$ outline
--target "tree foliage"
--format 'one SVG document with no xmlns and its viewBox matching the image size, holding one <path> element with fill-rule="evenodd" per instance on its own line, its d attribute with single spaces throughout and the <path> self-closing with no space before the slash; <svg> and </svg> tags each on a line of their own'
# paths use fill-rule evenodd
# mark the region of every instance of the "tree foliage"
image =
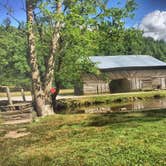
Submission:
<svg viewBox="0 0 166 166">
<path fill-rule="evenodd" d="M 30 78 L 29 74 L 30 70 L 26 59 L 26 47 L 27 43 L 26 42 L 25 33 L 20 29 L 6 25 L 8 26 L 0 26 L 0 84 L 3 85 L 14 85 L 28 87 L 30 86 Z"/>
<path fill-rule="evenodd" d="M 156 41 L 151 38 L 145 38 L 142 36 L 142 32 L 134 29 L 125 29 L 120 32 L 121 41 L 117 40 L 114 40 L 110 37 L 106 35 L 106 31 L 97 31 L 92 33 L 91 31 L 84 31 L 78 28 L 73 29 L 64 31 L 63 36 L 64 40 L 70 43 L 58 56 L 59 57 L 55 67 L 56 67 L 55 74 L 55 79 L 61 83 L 61 87 L 65 88 L 72 87 L 75 81 L 79 80 L 80 77 L 83 72 L 90 72 L 95 73 L 96 71 L 91 65 L 88 60 L 88 56 L 97 55 L 130 55 L 134 54 L 139 55 L 143 54 L 146 55 L 150 55 L 166 62 L 166 43 L 163 41 Z M 11 27 L 8 29 L 2 25 L 0 28 L 0 79 L 1 85 L 13 85 L 18 86 L 31 87 L 30 78 L 30 70 L 26 58 L 26 42 L 25 35 L 23 31 L 17 28 Z M 45 46 L 38 45 L 37 47 L 39 52 L 38 56 L 40 65 L 40 70 L 42 74 L 45 69 L 45 66 L 43 62 L 43 57 L 47 52 L 47 48 L 45 51 Z M 58 69 L 59 61 L 63 61 L 62 65 L 60 69 Z M 44 51 L 46 53 L 43 55 Z"/>
<path fill-rule="evenodd" d="M 34 22 L 35 20 L 34 28 L 36 44 L 37 55 L 41 79 L 44 81 L 46 69 L 46 62 L 49 56 L 51 39 L 54 31 L 54 25 L 57 21 L 61 21 L 60 36 L 58 50 L 56 50 L 56 55 L 54 75 L 54 84 L 56 87 L 58 83 L 60 87 L 71 87 L 80 77 L 85 72 L 90 72 L 95 73 L 96 71 L 88 59 L 89 56 L 98 55 L 119 55 L 144 54 L 151 55 L 159 59 L 166 61 L 166 45 L 164 41 L 155 41 L 151 38 L 144 38 L 142 32 L 133 28 L 126 29 L 125 26 L 124 18 L 129 17 L 133 17 L 133 12 L 136 7 L 135 1 L 129 1 L 122 7 L 107 7 L 107 0 L 98 1 L 94 0 L 90 1 L 86 0 L 85 1 L 73 0 L 72 1 L 66 0 L 63 1 L 63 11 L 57 14 L 55 1 L 50 1 L 37 1 L 34 4 Z M 15 85 L 30 86 L 30 70 L 26 59 L 27 55 L 27 46 L 25 29 L 24 25 L 17 28 L 10 26 L 10 20 L 8 17 L 0 27 L 0 80 L 1 84 L 10 84 Z"/>
</svg>

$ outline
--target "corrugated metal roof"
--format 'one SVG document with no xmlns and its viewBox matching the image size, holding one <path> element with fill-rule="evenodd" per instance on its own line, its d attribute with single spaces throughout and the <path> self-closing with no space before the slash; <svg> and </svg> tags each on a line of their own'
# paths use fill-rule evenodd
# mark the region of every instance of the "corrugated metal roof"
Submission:
<svg viewBox="0 0 166 166">
<path fill-rule="evenodd" d="M 97 68 L 102 69 L 108 69 L 125 68 L 136 68 L 153 67 L 166 67 L 166 63 L 159 60 L 151 56 L 145 55 L 120 55 L 116 56 L 91 56 L 90 59 L 93 63 L 95 63 Z"/>
</svg>

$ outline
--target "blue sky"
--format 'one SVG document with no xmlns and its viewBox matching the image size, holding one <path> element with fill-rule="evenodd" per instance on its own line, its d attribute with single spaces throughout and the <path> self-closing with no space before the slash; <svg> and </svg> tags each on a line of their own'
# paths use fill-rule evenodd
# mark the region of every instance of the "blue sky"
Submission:
<svg viewBox="0 0 166 166">
<path fill-rule="evenodd" d="M 20 20 L 21 20 L 25 21 L 26 15 L 26 14 L 23 8 L 24 8 L 25 4 L 24 5 L 24 0 L 0 0 L 0 23 L 2 23 L 5 18 L 8 17 L 10 17 L 6 15 L 7 11 L 2 5 L 2 4 L 6 4 L 7 1 L 9 5 L 11 7 L 13 11 L 12 15 L 16 18 Z M 17 21 L 16 23 L 12 18 L 11 20 L 13 25 L 17 25 Z"/>
<path fill-rule="evenodd" d="M 155 10 L 166 11 L 166 0 L 136 0 L 136 1 L 138 5 L 137 10 L 135 12 L 135 17 L 134 19 L 129 21 L 129 25 L 134 26 L 132 25 L 139 24 L 140 24 L 141 20 L 142 22 L 143 17 L 144 17 L 148 14 L 155 11 Z"/>
<path fill-rule="evenodd" d="M 138 4 L 138 8 L 135 12 L 135 18 L 133 19 L 127 19 L 126 22 L 126 26 L 129 27 L 133 26 L 137 24 L 140 24 L 142 20 L 147 14 L 152 12 L 156 10 L 165 11 L 166 11 L 166 0 L 136 0 L 137 4 Z M 13 9 L 14 11 L 14 16 L 19 19 L 24 20 L 25 20 L 25 11 L 22 9 L 24 5 L 24 0 L 0 0 L 0 3 L 3 3 L 8 2 Z M 1 24 L 3 20 L 6 16 L 6 11 L 1 5 L 0 8 L 0 22 Z M 110 0 L 110 4 L 111 3 L 113 7 L 117 1 L 118 3 L 118 0 Z M 11 22 L 15 25 L 16 25 L 16 22 L 15 21 Z M 126 2 L 124 1 L 126 0 L 121 0 L 122 3 Z"/>
</svg>

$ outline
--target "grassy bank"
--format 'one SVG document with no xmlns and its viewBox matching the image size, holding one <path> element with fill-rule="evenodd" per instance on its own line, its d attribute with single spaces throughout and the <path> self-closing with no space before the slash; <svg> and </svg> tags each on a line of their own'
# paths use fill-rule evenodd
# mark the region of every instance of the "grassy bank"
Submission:
<svg viewBox="0 0 166 166">
<path fill-rule="evenodd" d="M 159 98 L 166 97 L 166 90 L 162 90 L 160 91 L 156 91 L 138 92 L 121 93 L 113 94 L 107 94 L 93 95 L 78 97 L 63 99 L 58 100 L 60 107 L 65 108 L 70 108 L 80 106 L 86 106 L 98 104 L 109 104 L 113 102 L 127 102 L 134 101 L 138 99 L 139 100 L 144 100 L 152 98 Z"/>
<path fill-rule="evenodd" d="M 0 166 L 21 166 L 25 165 L 32 166 L 52 166 L 56 165 L 61 166 L 108 166 L 113 165 L 117 166 L 124 165 L 122 166 L 134 165 L 159 166 L 166 165 L 166 150 L 165 152 L 166 144 L 166 110 L 160 110 L 156 111 L 152 111 L 136 113 L 102 114 L 94 115 L 90 114 L 68 115 L 58 115 L 42 118 L 40 120 L 29 125 L 17 126 L 0 126 Z M 14 139 L 2 137 L 9 131 L 14 130 L 20 130 L 20 128 L 26 128 L 27 131 L 32 133 L 30 135 L 20 138 Z"/>
</svg>

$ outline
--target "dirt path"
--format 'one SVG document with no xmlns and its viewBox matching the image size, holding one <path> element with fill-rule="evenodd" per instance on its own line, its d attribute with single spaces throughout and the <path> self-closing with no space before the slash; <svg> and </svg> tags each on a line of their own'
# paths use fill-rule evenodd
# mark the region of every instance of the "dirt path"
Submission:
<svg viewBox="0 0 166 166">
<path fill-rule="evenodd" d="M 29 135 L 31 133 L 29 132 L 24 131 L 12 130 L 14 131 L 10 131 L 3 137 L 6 138 L 18 138 Z"/>
</svg>

